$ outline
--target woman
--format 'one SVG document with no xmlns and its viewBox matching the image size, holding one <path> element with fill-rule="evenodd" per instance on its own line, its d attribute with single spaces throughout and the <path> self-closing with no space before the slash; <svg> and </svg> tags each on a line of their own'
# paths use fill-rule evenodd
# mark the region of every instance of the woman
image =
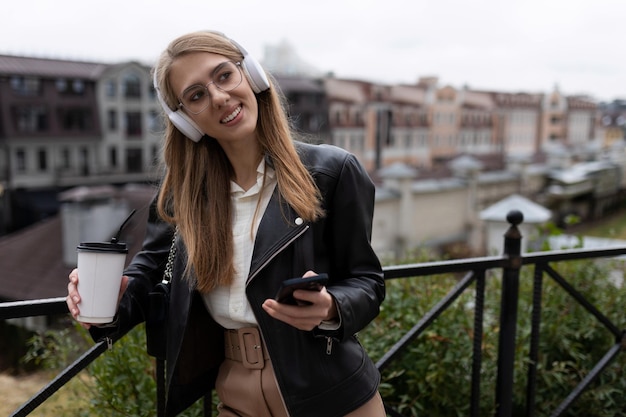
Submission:
<svg viewBox="0 0 626 417">
<path fill-rule="evenodd" d="M 143 250 L 137 254 L 125 272 L 115 326 L 108 328 L 89 327 L 94 338 L 122 334 L 144 320 L 149 290 L 162 278 L 174 229 L 177 235 L 168 325 L 166 403 L 167 415 L 176 415 L 214 387 L 220 399 L 219 416 L 385 416 L 378 389 L 379 374 L 354 335 L 378 315 L 385 293 L 382 268 L 370 245 L 374 185 L 354 156 L 336 147 L 294 143 L 278 91 L 259 65 L 240 45 L 216 32 L 195 32 L 174 40 L 161 56 L 154 73 L 155 87 L 168 119 L 164 147 L 165 175 L 149 222 Z M 295 290 L 298 305 L 279 303 L 274 298 L 283 279 L 314 275 L 327 272 L 330 281 L 319 291 Z M 76 269 L 70 275 L 67 305 L 75 319 L 79 313 Z"/>
</svg>

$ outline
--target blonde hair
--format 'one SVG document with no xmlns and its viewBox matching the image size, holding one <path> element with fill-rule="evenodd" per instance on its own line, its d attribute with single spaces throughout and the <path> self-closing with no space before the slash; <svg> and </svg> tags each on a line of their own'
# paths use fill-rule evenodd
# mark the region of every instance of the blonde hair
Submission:
<svg viewBox="0 0 626 417">
<path fill-rule="evenodd" d="M 219 285 L 231 284 L 235 271 L 233 260 L 233 243 L 231 226 L 232 212 L 230 194 L 230 183 L 233 173 L 232 167 L 225 153 L 215 139 L 205 137 L 196 143 L 188 139 L 167 120 L 163 149 L 164 175 L 158 199 L 158 213 L 164 220 L 176 225 L 186 246 L 188 261 L 185 272 L 186 277 L 196 276 L 198 291 L 207 292 Z M 276 174 L 279 193 L 296 212 L 299 216 L 308 221 L 314 221 L 323 215 L 320 193 L 310 174 L 300 160 L 293 142 L 292 132 L 283 107 L 283 98 L 274 87 L 273 80 L 269 77 L 270 89 L 256 95 L 258 104 L 257 138 L 264 153 L 271 161 Z M 165 101 L 172 109 L 176 108 L 176 99 L 169 81 L 171 64 L 180 56 L 196 52 L 207 52 L 222 55 L 233 61 L 242 61 L 242 54 L 228 38 L 213 32 L 194 32 L 175 39 L 161 55 L 156 67 L 157 83 Z"/>
</svg>

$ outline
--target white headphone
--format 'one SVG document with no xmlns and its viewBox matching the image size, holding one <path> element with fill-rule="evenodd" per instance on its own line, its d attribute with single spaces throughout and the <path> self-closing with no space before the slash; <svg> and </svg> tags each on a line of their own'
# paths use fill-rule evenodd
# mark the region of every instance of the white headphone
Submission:
<svg viewBox="0 0 626 417">
<path fill-rule="evenodd" d="M 158 87 L 157 76 L 157 72 L 155 67 L 153 78 L 153 84 L 157 94 L 157 98 L 163 109 L 174 126 L 183 134 L 194 142 L 198 142 L 205 134 L 192 119 L 180 109 L 172 110 L 165 102 Z M 218 34 L 229 40 L 241 53 L 243 57 L 241 66 L 251 87 L 255 94 L 268 90 L 270 88 L 270 84 L 266 75 L 259 62 L 252 57 L 241 45 L 219 32 L 212 32 Z"/>
</svg>

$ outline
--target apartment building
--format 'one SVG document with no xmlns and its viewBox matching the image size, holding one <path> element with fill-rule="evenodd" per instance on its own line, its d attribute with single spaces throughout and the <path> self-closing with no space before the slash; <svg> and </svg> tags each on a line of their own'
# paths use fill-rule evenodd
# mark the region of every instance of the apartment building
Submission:
<svg viewBox="0 0 626 417">
<path fill-rule="evenodd" d="M 541 108 L 542 112 L 539 135 L 539 151 L 545 151 L 554 146 L 562 145 L 583 157 L 587 147 L 592 144 L 596 138 L 595 133 L 595 128 L 598 108 L 596 103 L 585 97 L 567 97 L 556 88 L 550 93 L 543 96 Z"/>
<path fill-rule="evenodd" d="M 539 148 L 539 139 L 542 109 L 542 94 L 492 92 L 491 96 L 494 102 L 496 125 L 495 133 L 497 139 L 502 145 L 504 155 L 515 156 L 522 158 L 532 158 Z"/>
<path fill-rule="evenodd" d="M 275 79 L 279 87 L 287 102 L 287 112 L 292 126 L 302 137 L 305 140 L 318 143 L 330 143 L 330 127 L 328 119 L 329 111 L 323 81 L 319 79 L 307 77 L 283 75 L 276 75 Z"/>
<path fill-rule="evenodd" d="M 154 163 L 158 153 L 160 124 L 149 68 L 134 62 L 109 64 L 11 56 L 0 56 L 0 220 L 0 232 L 8 230 L 10 221 L 30 216 L 17 223 L 35 220 L 58 208 L 55 200 L 58 190 L 79 185 L 148 181 L 154 177 Z"/>
<path fill-rule="evenodd" d="M 603 147 L 623 146 L 626 138 L 626 100 L 614 100 L 613 102 L 607 103 L 601 103 L 599 106 L 598 116 L 596 120 L 596 135 L 599 139 Z"/>
<path fill-rule="evenodd" d="M 561 145 L 581 153 L 596 141 L 597 104 L 586 97 L 568 97 L 555 90 L 549 94 L 514 93 L 472 90 L 467 87 L 458 89 L 449 85 L 440 86 L 437 77 L 424 77 L 414 85 L 399 85 L 389 86 L 361 81 L 330 78 L 325 79 L 332 143 L 356 154 L 370 171 L 399 162 L 427 170 L 443 166 L 460 154 L 470 154 L 480 159 L 487 169 L 503 169 L 510 159 L 540 159 L 544 153 Z"/>
<path fill-rule="evenodd" d="M 441 85 L 437 77 L 422 77 L 413 85 L 387 85 L 359 80 L 278 74 L 274 75 L 288 103 L 288 111 L 294 127 L 308 140 L 335 144 L 354 153 L 371 173 L 396 163 L 402 163 L 426 173 L 447 169 L 448 162 L 462 154 L 471 155 L 479 159 L 487 171 L 505 169 L 512 158 L 535 160 L 548 150 L 554 155 L 556 145 L 584 150 L 593 142 L 598 130 L 597 104 L 583 97 L 566 97 L 556 89 L 549 94 L 537 94 L 484 91 Z M 159 141 L 163 127 L 151 80 L 149 67 L 135 62 L 107 64 L 9 56 L 0 56 L 0 216 L 0 233 L 7 228 L 7 219 L 26 212 L 20 209 L 24 204 L 38 204 L 47 199 L 40 197 L 22 204 L 20 197 L 22 191 L 47 193 L 49 211 L 57 208 L 52 200 L 60 190 L 80 185 L 153 181 L 160 147 Z"/>
</svg>

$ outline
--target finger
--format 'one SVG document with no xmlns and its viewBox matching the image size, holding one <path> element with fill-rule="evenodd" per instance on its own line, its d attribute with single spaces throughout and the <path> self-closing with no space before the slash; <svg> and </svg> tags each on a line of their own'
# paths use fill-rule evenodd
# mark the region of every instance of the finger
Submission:
<svg viewBox="0 0 626 417">
<path fill-rule="evenodd" d="M 323 302 L 323 299 L 320 293 L 321 292 L 308 290 L 298 289 L 293 292 L 293 296 L 296 300 L 303 301 L 310 304 L 318 304 Z"/>
<path fill-rule="evenodd" d="M 127 288 L 128 287 L 129 279 L 127 276 L 123 276 L 122 279 L 120 287 L 120 291 L 118 297 L 118 302 L 120 301 L 123 295 Z"/>
<path fill-rule="evenodd" d="M 68 295 L 70 295 L 75 304 L 80 302 L 80 297 L 77 290 L 78 282 L 78 273 L 77 269 L 74 269 L 69 275 L 68 291 Z"/>
<path fill-rule="evenodd" d="M 68 307 L 68 310 L 73 318 L 78 321 L 78 317 L 80 313 L 80 311 L 77 306 L 76 303 L 73 302 L 72 298 L 68 295 L 66 298 L 66 303 Z"/>
<path fill-rule="evenodd" d="M 301 330 L 309 331 L 316 327 L 321 322 L 322 318 L 317 314 L 312 313 L 313 310 L 308 307 L 300 307 L 281 304 L 272 299 L 267 299 L 262 306 L 267 313 L 273 318 L 284 322 Z"/>
<path fill-rule="evenodd" d="M 75 268 L 70 272 L 69 277 L 70 282 L 77 284 L 78 280 L 78 270 Z"/>
</svg>

